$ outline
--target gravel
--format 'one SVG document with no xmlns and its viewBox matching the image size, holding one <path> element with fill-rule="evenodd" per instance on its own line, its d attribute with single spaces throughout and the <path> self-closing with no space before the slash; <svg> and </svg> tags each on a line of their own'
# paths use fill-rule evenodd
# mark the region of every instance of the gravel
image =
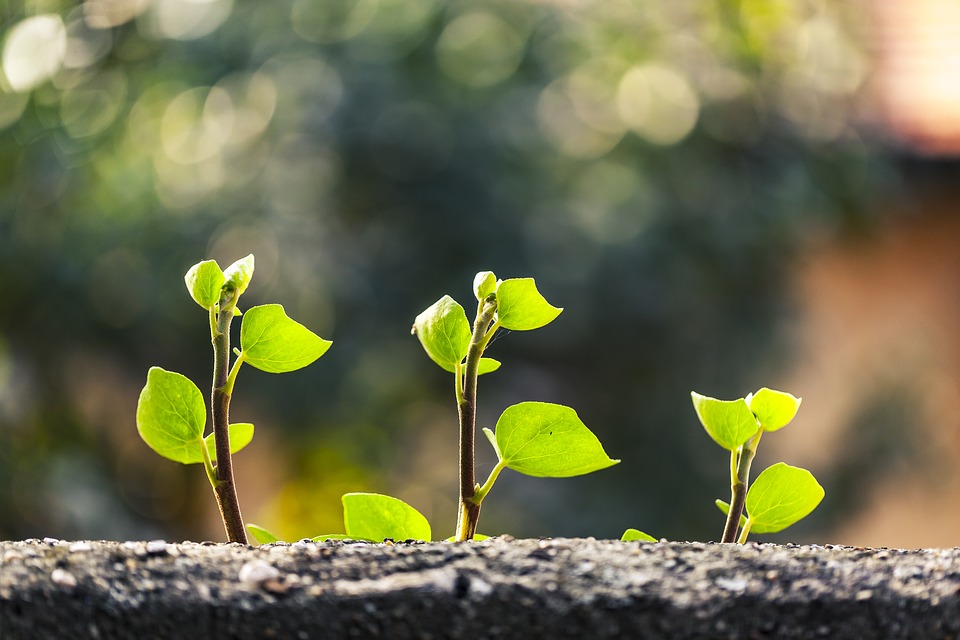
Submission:
<svg viewBox="0 0 960 640">
<path fill-rule="evenodd" d="M 237 544 L 36 540 L 0 543 L 0 640 L 43 638 L 71 639 L 310 638 L 468 639 L 507 638 L 712 638 L 841 638 L 960 639 L 960 549 L 907 550 L 758 544 L 645 543 L 587 539 L 519 540 L 496 538 L 481 543 L 371 544 L 349 542 L 274 544 L 252 547 Z"/>
</svg>

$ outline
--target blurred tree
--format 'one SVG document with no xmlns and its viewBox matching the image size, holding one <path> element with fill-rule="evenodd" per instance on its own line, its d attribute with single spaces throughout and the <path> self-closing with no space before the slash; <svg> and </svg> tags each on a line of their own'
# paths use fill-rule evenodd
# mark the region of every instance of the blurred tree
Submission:
<svg viewBox="0 0 960 640">
<path fill-rule="evenodd" d="M 491 347 L 505 368 L 480 383 L 480 423 L 491 425 L 504 407 L 520 398 L 570 403 L 624 465 L 567 483 L 503 482 L 485 520 L 492 533 L 614 536 L 630 525 L 675 538 L 710 538 L 720 533 L 711 502 L 724 483 L 725 461 L 701 434 L 687 395 L 693 389 L 733 398 L 773 380 L 785 346 L 775 339 L 792 302 L 781 278 L 796 249 L 842 230 L 869 224 L 870 199 L 885 196 L 891 170 L 882 153 L 858 132 L 852 115 L 869 62 L 853 28 L 859 18 L 845 2 L 658 3 L 621 0 L 586 4 L 484 1 L 442 3 L 435 0 L 235 0 L 122 0 L 73 3 L 38 0 L 0 9 L 5 29 L 0 103 L 0 332 L 7 343 L 0 362 L 0 536 L 197 537 L 220 535 L 200 477 L 152 457 L 136 437 L 132 411 L 148 365 L 158 364 L 203 378 L 210 348 L 180 279 L 189 265 L 208 256 L 226 263 L 253 251 L 258 269 L 247 297 L 282 301 L 292 315 L 336 342 L 323 364 L 282 380 L 259 374 L 251 401 L 233 411 L 258 424 L 258 439 L 237 460 L 240 491 L 258 496 L 248 517 L 292 537 L 338 530 L 340 492 L 377 489 L 405 498 L 427 513 L 443 536 L 454 525 L 456 416 L 449 389 L 407 333 L 414 316 L 446 291 L 466 300 L 473 272 L 490 268 L 504 277 L 535 275 L 544 293 L 567 310 L 550 329 L 521 342 L 506 335 Z M 244 480 L 244 457 L 274 484 Z"/>
</svg>

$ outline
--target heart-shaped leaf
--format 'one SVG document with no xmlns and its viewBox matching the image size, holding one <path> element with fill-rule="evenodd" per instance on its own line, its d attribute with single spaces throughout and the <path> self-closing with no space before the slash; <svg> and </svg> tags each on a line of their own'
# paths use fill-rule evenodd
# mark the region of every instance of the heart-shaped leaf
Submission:
<svg viewBox="0 0 960 640">
<path fill-rule="evenodd" d="M 694 407 L 701 423 L 709 435 L 722 447 L 731 451 L 735 450 L 756 434 L 761 426 L 743 398 L 732 401 L 722 401 L 693 392 L 691 394 Z"/>
<path fill-rule="evenodd" d="M 428 521 L 419 511 L 399 499 L 386 495 L 371 493 L 347 493 L 342 498 L 346 536 L 357 539 L 366 539 L 378 542 L 388 539 L 400 541 L 410 539 L 430 541 L 432 532 Z"/>
<path fill-rule="evenodd" d="M 497 316 L 501 325 L 505 328 L 511 330 L 530 330 L 542 327 L 551 322 L 561 313 L 563 309 L 555 307 L 548 303 L 538 290 L 533 278 L 518 278 L 503 280 L 496 289 L 497 303 Z"/>
<path fill-rule="evenodd" d="M 539 477 L 567 477 L 581 475 L 609 467 L 620 462 L 608 457 L 598 439 L 583 423 L 573 409 L 562 405 L 539 402 L 524 402 L 507 408 L 498 420 L 495 433 L 496 449 L 507 467 L 524 474 Z"/>
<path fill-rule="evenodd" d="M 245 361 L 257 368 L 270 373 L 281 373 L 293 371 L 309 365 L 324 354 L 333 342 L 321 338 L 302 325 L 289 318 L 280 304 L 268 304 L 251 308 L 243 316 L 240 336 L 242 355 Z"/>
<path fill-rule="evenodd" d="M 746 509 L 753 533 L 773 533 L 783 530 L 805 517 L 815 509 L 824 497 L 824 490 L 808 470 L 788 465 L 781 462 L 769 467 L 759 474 L 749 489 L 746 498 Z"/>
<path fill-rule="evenodd" d="M 628 528 L 621 537 L 621 541 L 627 542 L 630 541 L 657 542 L 659 541 L 657 539 L 644 532 L 633 528 Z"/>
<path fill-rule="evenodd" d="M 202 393 L 193 382 L 181 374 L 167 371 L 159 367 L 151 367 L 148 372 L 147 381 L 139 397 L 136 415 L 137 429 L 142 439 L 159 455 L 184 464 L 189 464 L 202 461 L 201 447 L 206 418 L 206 409 Z"/>
</svg>

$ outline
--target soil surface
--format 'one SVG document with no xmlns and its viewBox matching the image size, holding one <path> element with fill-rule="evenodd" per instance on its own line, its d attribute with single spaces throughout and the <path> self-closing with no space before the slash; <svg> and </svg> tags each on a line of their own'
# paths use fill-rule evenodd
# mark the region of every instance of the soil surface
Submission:
<svg viewBox="0 0 960 640">
<path fill-rule="evenodd" d="M 0 543 L 0 638 L 85 639 L 295 639 L 358 638 L 364 639 L 623 638 L 778 638 L 887 638 L 960 639 L 960 549 L 906 551 L 841 547 L 622 542 L 590 539 L 517 540 L 497 538 L 479 543 L 380 544 L 303 542 L 255 547 L 215 543 L 25 541 Z"/>
</svg>

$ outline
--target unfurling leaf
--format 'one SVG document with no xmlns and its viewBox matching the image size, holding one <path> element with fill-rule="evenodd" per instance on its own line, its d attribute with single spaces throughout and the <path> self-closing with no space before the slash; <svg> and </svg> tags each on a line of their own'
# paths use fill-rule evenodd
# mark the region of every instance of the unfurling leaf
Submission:
<svg viewBox="0 0 960 640">
<path fill-rule="evenodd" d="M 471 338 L 471 328 L 463 307 L 449 296 L 447 294 L 417 316 L 412 329 L 430 358 L 447 371 L 454 372 L 457 365 L 463 361 L 467 354 Z"/>
<path fill-rule="evenodd" d="M 255 267 L 255 260 L 253 254 L 251 254 L 234 262 L 223 272 L 225 277 L 224 288 L 235 291 L 232 299 L 234 303 L 247 288 L 252 278 Z"/>
<path fill-rule="evenodd" d="M 293 371 L 309 365 L 324 354 L 333 342 L 321 338 L 302 325 L 289 318 L 280 304 L 268 304 L 250 308 L 244 315 L 240 333 L 241 351 L 244 361 L 259 369 L 271 373 L 281 373 Z"/>
<path fill-rule="evenodd" d="M 190 268 L 184 277 L 186 286 L 192 298 L 203 308 L 209 309 L 218 303 L 221 289 L 225 281 L 225 276 L 215 260 L 207 260 L 196 264 Z"/>
<path fill-rule="evenodd" d="M 476 273 L 473 286 L 475 295 L 478 301 L 482 301 L 489 295 L 497 290 L 497 286 L 496 277 L 494 273 L 490 271 Z"/>
<path fill-rule="evenodd" d="M 496 289 L 497 303 L 497 316 L 501 325 L 505 328 L 511 330 L 530 330 L 542 327 L 551 322 L 561 313 L 562 309 L 553 306 L 539 293 L 533 278 L 516 278 L 502 281 Z"/>
<path fill-rule="evenodd" d="M 432 533 L 429 523 L 423 515 L 413 507 L 394 497 L 372 493 L 347 493 L 342 498 L 344 513 L 344 523 L 347 537 L 357 539 L 366 539 L 381 543 L 384 539 L 400 540 L 416 539 L 430 542 Z"/>
<path fill-rule="evenodd" d="M 498 452 L 507 467 L 524 474 L 539 477 L 567 477 L 581 475 L 609 467 L 619 462 L 608 457 L 598 439 L 583 423 L 572 408 L 560 405 L 540 402 L 524 402 L 505 409 L 497 423 L 495 435 Z"/>
</svg>

